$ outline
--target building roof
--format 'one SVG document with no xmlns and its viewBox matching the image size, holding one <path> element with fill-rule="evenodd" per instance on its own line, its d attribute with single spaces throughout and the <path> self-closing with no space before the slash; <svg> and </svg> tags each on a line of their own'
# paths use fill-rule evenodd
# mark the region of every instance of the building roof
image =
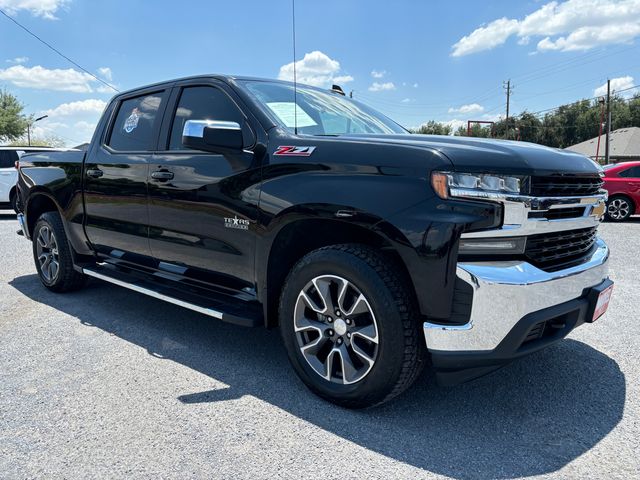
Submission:
<svg viewBox="0 0 640 480">
<path fill-rule="evenodd" d="M 640 158 L 640 127 L 629 127 L 615 130 L 610 133 L 610 157 L 623 159 Z M 596 158 L 596 152 L 598 137 L 594 138 L 566 148 L 567 149 L 588 156 L 592 158 Z M 601 158 L 605 157 L 605 149 L 606 137 L 603 131 L 600 143 L 599 151 L 597 156 Z"/>
</svg>

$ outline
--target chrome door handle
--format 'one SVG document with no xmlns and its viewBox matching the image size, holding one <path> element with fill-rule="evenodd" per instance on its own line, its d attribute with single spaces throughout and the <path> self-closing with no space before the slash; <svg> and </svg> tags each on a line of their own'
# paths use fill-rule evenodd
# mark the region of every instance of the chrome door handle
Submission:
<svg viewBox="0 0 640 480">
<path fill-rule="evenodd" d="M 102 176 L 103 176 L 103 171 L 99 169 L 90 169 L 86 171 L 86 173 L 87 175 L 94 178 L 98 178 Z"/>
<path fill-rule="evenodd" d="M 169 171 L 159 170 L 161 171 L 155 171 L 151 173 L 151 177 L 156 180 L 170 180 L 174 178 L 174 173 Z"/>
</svg>

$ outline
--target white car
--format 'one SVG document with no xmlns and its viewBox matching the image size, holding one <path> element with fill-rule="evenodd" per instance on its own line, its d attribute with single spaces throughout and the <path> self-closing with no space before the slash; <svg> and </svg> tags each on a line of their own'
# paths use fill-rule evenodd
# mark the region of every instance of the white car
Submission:
<svg viewBox="0 0 640 480">
<path fill-rule="evenodd" d="M 0 209 L 7 208 L 13 208 L 17 213 L 16 204 L 16 194 L 15 187 L 17 179 L 17 175 L 16 162 L 26 153 L 30 153 L 48 151 L 65 151 L 70 149 L 66 149 L 47 147 L 4 147 L 0 146 Z"/>
</svg>

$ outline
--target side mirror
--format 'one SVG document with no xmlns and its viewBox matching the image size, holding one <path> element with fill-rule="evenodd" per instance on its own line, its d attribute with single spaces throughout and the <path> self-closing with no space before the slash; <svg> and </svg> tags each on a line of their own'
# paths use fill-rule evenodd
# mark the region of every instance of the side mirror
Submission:
<svg viewBox="0 0 640 480">
<path fill-rule="evenodd" d="M 237 153 L 243 150 L 243 141 L 242 130 L 239 124 L 235 122 L 207 120 L 188 120 L 185 124 L 183 130 L 182 142 L 184 146 L 190 149 L 206 151 L 217 153 Z"/>
</svg>

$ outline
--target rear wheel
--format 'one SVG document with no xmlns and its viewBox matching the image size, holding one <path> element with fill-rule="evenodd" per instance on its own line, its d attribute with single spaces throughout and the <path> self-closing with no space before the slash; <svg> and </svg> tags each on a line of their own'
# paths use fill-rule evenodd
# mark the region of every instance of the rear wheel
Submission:
<svg viewBox="0 0 640 480">
<path fill-rule="evenodd" d="M 35 226 L 33 234 L 33 253 L 37 271 L 43 285 L 50 290 L 57 292 L 65 292 L 79 289 L 86 283 L 86 276 L 78 272 L 74 268 L 71 250 L 64 229 L 61 218 L 57 212 L 46 212 L 40 216 Z"/>
<path fill-rule="evenodd" d="M 361 245 L 338 245 L 320 249 L 310 253 L 295 265 L 285 283 L 280 304 L 280 329 L 290 359 L 297 374 L 310 389 L 325 399 L 342 406 L 352 408 L 362 408 L 382 403 L 398 395 L 411 385 L 421 370 L 424 354 L 424 345 L 412 300 L 407 293 L 409 289 L 392 262 L 374 250 Z"/>
<path fill-rule="evenodd" d="M 624 221 L 628 219 L 633 212 L 633 207 L 631 203 L 627 198 L 620 196 L 615 196 L 608 199 L 607 207 L 606 218 L 611 221 L 618 222 Z"/>
</svg>

